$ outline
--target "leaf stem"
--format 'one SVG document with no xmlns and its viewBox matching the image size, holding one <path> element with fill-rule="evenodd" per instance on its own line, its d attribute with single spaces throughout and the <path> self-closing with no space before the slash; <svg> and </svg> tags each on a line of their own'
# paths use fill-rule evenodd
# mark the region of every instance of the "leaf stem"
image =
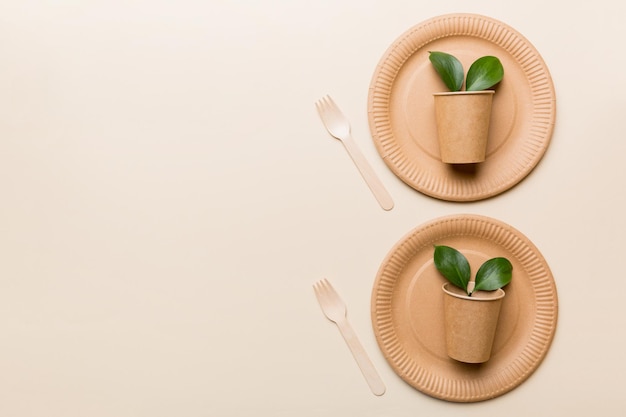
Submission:
<svg viewBox="0 0 626 417">
<path fill-rule="evenodd" d="M 471 297 L 474 291 L 475 287 L 475 281 L 472 280 L 468 282 L 467 289 L 468 296 L 470 296 Z"/>
</svg>

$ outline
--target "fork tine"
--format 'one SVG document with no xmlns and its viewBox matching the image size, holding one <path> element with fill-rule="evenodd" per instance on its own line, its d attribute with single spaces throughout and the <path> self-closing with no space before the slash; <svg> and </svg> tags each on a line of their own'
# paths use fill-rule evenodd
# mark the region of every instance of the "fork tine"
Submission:
<svg viewBox="0 0 626 417">
<path fill-rule="evenodd" d="M 329 292 L 330 282 L 325 278 L 324 278 L 319 281 L 320 285 L 321 288 L 325 295 L 329 295 L 330 291 Z"/>
<path fill-rule="evenodd" d="M 330 95 L 326 96 L 327 103 L 327 107 L 330 113 L 332 113 L 337 121 L 341 121 L 349 126 L 349 122 L 340 108 L 334 101 Z"/>
<path fill-rule="evenodd" d="M 329 111 L 329 107 L 328 100 L 329 96 L 327 95 L 318 100 L 315 104 L 319 114 L 324 120 L 328 118 Z"/>
<path fill-rule="evenodd" d="M 328 296 L 328 292 L 326 284 L 328 282 L 325 278 L 320 280 L 313 285 L 314 289 L 315 292 L 319 302 L 323 305 L 326 306 L 329 300 Z"/>
<path fill-rule="evenodd" d="M 324 290 L 323 289 L 325 284 L 325 282 L 328 279 L 324 278 L 313 284 L 315 285 L 313 285 L 316 290 L 316 291 L 320 292 Z"/>
<path fill-rule="evenodd" d="M 330 95 L 326 95 L 324 98 L 329 109 L 340 112 L 338 107 Z"/>
<path fill-rule="evenodd" d="M 328 280 L 324 278 L 314 284 L 314 290 L 319 303 L 324 313 L 330 320 L 335 321 L 343 314 L 345 316 L 345 305 L 340 298 Z"/>
<path fill-rule="evenodd" d="M 316 105 L 317 109 L 325 114 L 327 114 L 332 108 L 332 104 L 333 106 L 332 100 L 329 95 L 325 95 L 318 100 L 316 101 Z"/>
<path fill-rule="evenodd" d="M 320 280 L 313 285 L 314 290 L 320 304 L 325 305 L 327 301 L 327 296 L 323 280 Z"/>
<path fill-rule="evenodd" d="M 317 101 L 316 100 L 315 105 L 317 110 L 320 117 L 324 120 L 324 104 L 322 101 L 322 99 L 321 99 Z"/>
<path fill-rule="evenodd" d="M 341 316 L 346 316 L 346 305 L 330 282 L 325 277 L 321 282 L 321 291 L 329 307 L 334 309 L 337 312 L 333 314 L 335 319 L 338 318 L 334 315 Z"/>
<path fill-rule="evenodd" d="M 313 287 L 316 297 L 317 298 L 319 303 L 322 304 L 322 299 L 321 290 L 320 285 L 321 287 L 320 281 L 313 283 Z"/>
<path fill-rule="evenodd" d="M 349 139 L 351 127 L 348 120 L 333 100 L 330 95 L 325 95 L 316 102 L 316 106 L 320 117 L 329 133 L 336 138 L 344 141 Z"/>
<path fill-rule="evenodd" d="M 321 280 L 321 285 L 324 295 L 327 299 L 329 302 L 333 302 L 336 303 L 340 301 L 337 293 L 334 289 L 329 281 L 325 278 Z"/>
</svg>

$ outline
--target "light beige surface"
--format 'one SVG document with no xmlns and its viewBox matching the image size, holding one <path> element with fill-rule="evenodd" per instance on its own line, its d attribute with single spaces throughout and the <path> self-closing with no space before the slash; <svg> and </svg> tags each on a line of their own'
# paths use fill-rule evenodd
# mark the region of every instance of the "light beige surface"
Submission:
<svg viewBox="0 0 626 417">
<path fill-rule="evenodd" d="M 621 288 L 626 206 L 623 115 L 626 108 L 623 78 L 626 5 L 617 1 L 569 2 L 479 0 L 472 2 L 330 1 L 231 1 L 60 0 L 55 2 L 6 0 L 0 3 L 0 355 L 0 416 L 139 416 L 385 416 L 618 415 L 626 408 L 625 305 Z M 550 147 L 536 169 L 513 189 L 492 199 L 473 203 L 447 203 L 419 194 L 392 174 L 379 157 L 370 138 L 366 103 L 371 76 L 383 52 L 404 30 L 429 17 L 452 12 L 480 13 L 504 21 L 529 38 L 549 66 L 557 94 L 558 116 Z M 412 228 L 437 216 L 467 212 L 495 217 L 517 228 L 533 241 L 550 264 L 559 293 L 559 321 L 555 340 L 544 362 L 524 384 L 500 398 L 477 404 L 452 404 L 425 396 L 401 380 L 387 364 L 376 344 L 370 320 L 370 297 L 376 270 L 393 244 Z M 373 396 L 334 325 L 324 318 L 310 286 L 321 277 L 329 277 L 348 305 L 350 320 L 387 386 L 384 396 Z M 329 137 L 315 112 L 314 101 L 328 92 L 351 120 L 353 135 L 394 198 L 395 208 L 388 213 L 380 208 L 339 142 Z"/>
</svg>

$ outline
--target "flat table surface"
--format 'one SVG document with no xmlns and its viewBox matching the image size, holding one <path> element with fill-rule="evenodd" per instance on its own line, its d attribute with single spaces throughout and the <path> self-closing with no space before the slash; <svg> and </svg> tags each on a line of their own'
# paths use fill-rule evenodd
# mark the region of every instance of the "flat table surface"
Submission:
<svg viewBox="0 0 626 417">
<path fill-rule="evenodd" d="M 510 3 L 492 0 L 435 2 L 298 0 L 234 1 L 61 0 L 54 2 L 5 0 L 0 8 L 0 415 L 9 417 L 329 416 L 492 416 L 619 415 L 626 407 L 623 388 L 626 383 L 626 308 L 621 267 L 626 248 L 626 142 L 624 138 L 626 5 L 615 0 L 563 3 L 534 0 Z M 473 202 L 446 202 L 415 191 L 392 173 L 376 150 L 368 124 L 367 101 L 372 74 L 385 51 L 404 31 L 430 18 L 449 13 L 474 13 L 497 19 L 518 31 L 537 49 L 550 71 L 556 92 L 557 114 L 550 145 L 538 165 L 518 185 L 492 198 Z M 435 218 L 465 213 L 491 217 L 515 227 L 533 242 L 549 264 L 558 290 L 559 312 L 556 334 L 544 361 L 525 382 L 507 394 L 480 403 L 458 404 L 429 397 L 403 381 L 386 361 L 376 341 L 371 320 L 370 298 L 378 269 L 392 247 L 410 230 Z M 322 315 L 311 285 L 328 277 L 348 304 L 348 317 L 388 389 L 382 397 L 372 395 L 337 328 Z M 322 126 L 313 102 L 329 93 L 350 119 L 354 138 L 395 201 L 393 210 L 382 211 L 343 148 Z"/>
</svg>

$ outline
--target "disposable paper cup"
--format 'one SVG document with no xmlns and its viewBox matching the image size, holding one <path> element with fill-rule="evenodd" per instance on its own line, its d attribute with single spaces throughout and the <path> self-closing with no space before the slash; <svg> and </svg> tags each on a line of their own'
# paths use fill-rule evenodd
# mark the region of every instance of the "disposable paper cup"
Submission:
<svg viewBox="0 0 626 417">
<path fill-rule="evenodd" d="M 443 163 L 458 164 L 477 163 L 485 161 L 494 90 L 482 91 L 435 93 L 434 99 L 436 122 L 441 158 Z"/>
<path fill-rule="evenodd" d="M 444 292 L 444 319 L 447 353 L 449 357 L 462 362 L 471 363 L 482 363 L 488 361 L 490 357 L 502 302 L 505 292 L 501 289 L 494 291 L 475 291 L 470 298 L 463 290 L 449 283 L 445 283 L 442 288 Z"/>
</svg>

